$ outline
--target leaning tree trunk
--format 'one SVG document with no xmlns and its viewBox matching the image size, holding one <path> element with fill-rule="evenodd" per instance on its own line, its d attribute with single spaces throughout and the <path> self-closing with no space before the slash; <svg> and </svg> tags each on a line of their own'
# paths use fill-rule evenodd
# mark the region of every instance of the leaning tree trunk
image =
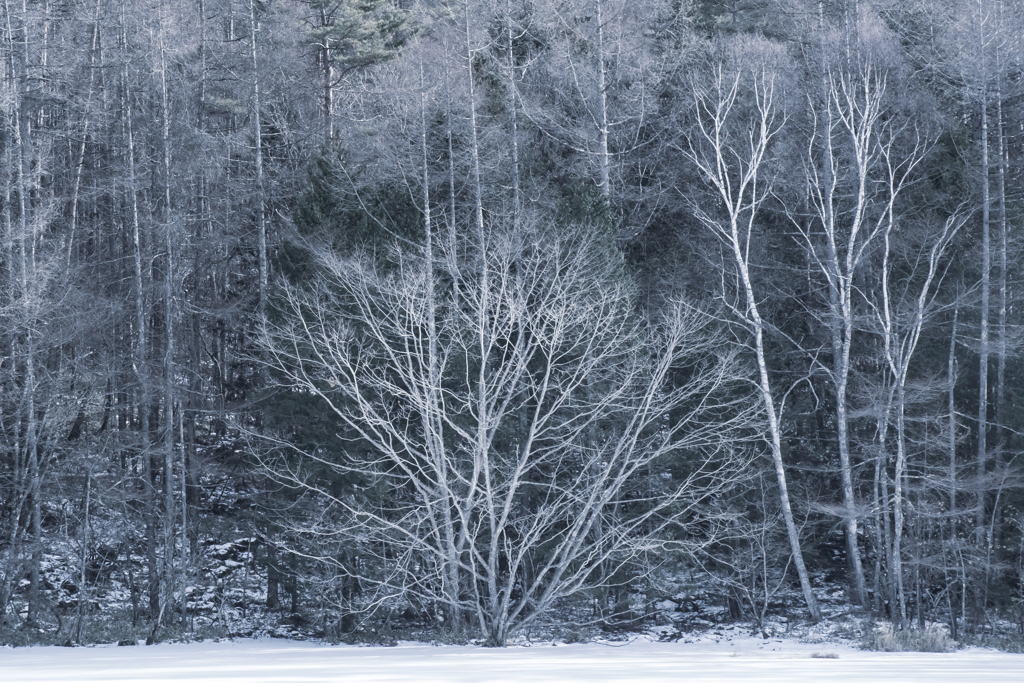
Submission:
<svg viewBox="0 0 1024 683">
<path fill-rule="evenodd" d="M 758 385 L 769 427 L 769 446 L 779 488 L 779 495 L 790 548 L 810 617 L 816 621 L 821 620 L 820 610 L 811 586 L 791 505 L 782 447 L 781 419 L 768 369 L 764 344 L 765 323 L 761 316 L 751 275 L 750 244 L 760 205 L 771 192 L 770 182 L 762 176 L 769 144 L 781 128 L 774 103 L 774 84 L 770 75 L 754 74 L 751 88 L 756 107 L 753 120 L 748 129 L 737 132 L 737 141 L 730 138 L 729 127 L 734 124 L 732 114 L 740 88 L 742 74 L 737 74 L 731 82 L 719 71 L 709 93 L 697 93 L 698 135 L 708 146 L 698 149 L 691 147 L 687 155 L 722 201 L 728 219 L 722 221 L 698 209 L 697 218 L 724 242 L 741 288 L 742 307 L 738 315 L 753 337 L 753 348 L 758 368 Z M 739 155 L 736 149 L 742 149 L 746 156 Z"/>
</svg>

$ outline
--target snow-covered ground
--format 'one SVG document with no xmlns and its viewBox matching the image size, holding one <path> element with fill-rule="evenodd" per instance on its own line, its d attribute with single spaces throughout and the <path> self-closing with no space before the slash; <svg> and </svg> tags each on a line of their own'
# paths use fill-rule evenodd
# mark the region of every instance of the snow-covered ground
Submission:
<svg viewBox="0 0 1024 683">
<path fill-rule="evenodd" d="M 502 649 L 404 644 L 394 647 L 327 646 L 308 642 L 261 640 L 127 647 L 58 648 L 54 647 L 0 648 L 0 681 L 7 683 L 94 682 L 286 683 L 398 681 L 414 683 L 441 681 L 461 683 L 492 681 L 549 681 L 595 683 L 619 681 L 691 683 L 700 682 L 782 683 L 819 682 L 838 683 L 927 682 L 1024 682 L 1024 656 L 976 649 L 947 654 L 867 653 L 842 644 L 808 644 L 792 640 L 742 638 L 671 643 L 640 641 L 624 644 L 537 645 Z"/>
</svg>

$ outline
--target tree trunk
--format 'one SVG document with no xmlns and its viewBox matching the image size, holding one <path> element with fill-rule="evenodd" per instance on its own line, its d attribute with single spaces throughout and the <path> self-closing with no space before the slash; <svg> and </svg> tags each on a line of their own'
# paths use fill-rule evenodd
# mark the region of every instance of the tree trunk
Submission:
<svg viewBox="0 0 1024 683">
<path fill-rule="evenodd" d="M 70 270 L 78 218 L 78 201 L 85 158 L 86 143 L 89 135 L 90 116 L 95 78 L 100 27 L 99 16 L 102 0 L 97 0 L 93 24 L 89 71 L 89 83 L 86 100 L 84 116 L 75 169 L 72 195 L 70 200 L 71 216 L 67 241 L 66 270 Z"/>
<path fill-rule="evenodd" d="M 145 500 L 145 526 L 147 573 L 147 594 L 151 616 L 155 619 L 160 611 L 160 577 L 157 548 L 158 523 L 156 511 L 157 501 L 152 463 L 150 428 L 148 409 L 150 401 L 148 363 L 148 329 L 145 306 L 145 271 L 142 244 L 142 234 L 139 214 L 132 98 L 128 68 L 129 60 L 126 53 L 124 59 L 122 95 L 122 109 L 126 141 L 125 149 L 128 171 L 127 197 L 130 211 L 131 239 L 133 252 L 135 311 L 135 337 L 133 367 L 137 385 L 136 401 L 140 431 L 140 443 L 139 456 L 143 462 L 143 484 Z M 127 31 L 124 13 L 125 7 L 122 3 L 121 11 L 122 47 L 127 50 Z"/>
<path fill-rule="evenodd" d="M 14 119 L 11 126 L 12 144 L 17 156 L 14 162 L 16 205 L 18 214 L 17 231 L 18 295 L 20 299 L 21 353 L 22 410 L 20 418 L 24 435 L 21 447 L 27 466 L 30 535 L 32 539 L 29 569 L 28 606 L 26 625 L 37 625 L 41 607 L 41 570 L 42 550 L 41 499 L 41 467 L 38 443 L 36 392 L 37 387 L 35 326 L 36 288 L 32 191 L 36 183 L 32 180 L 34 151 L 30 113 L 22 92 L 30 77 L 28 72 L 30 40 L 27 7 L 23 0 L 20 31 L 22 44 L 17 45 L 9 0 L 5 0 L 9 61 L 12 75 L 20 82 L 14 84 L 14 99 L 11 108 Z"/>
<path fill-rule="evenodd" d="M 1007 138 L 1004 124 L 1002 74 L 1002 53 L 997 43 L 996 54 L 996 86 L 995 91 L 998 165 L 999 237 L 998 261 L 999 265 L 999 308 L 997 324 L 997 358 L 995 404 L 995 447 L 994 458 L 996 469 L 1003 465 L 1005 442 L 1006 372 L 1008 348 L 1007 312 L 1008 306 L 1008 269 L 1007 180 L 1008 155 Z M 997 505 L 992 512 L 986 539 L 987 552 L 991 553 L 996 544 L 996 533 L 999 510 Z M 1003 5 L 1001 0 L 998 4 L 998 24 L 1002 25 L 1002 13 Z"/>
<path fill-rule="evenodd" d="M 604 0 L 594 0 L 595 4 L 597 41 L 596 42 L 596 53 L 598 72 L 599 135 L 600 192 L 602 197 L 607 203 L 610 199 L 609 140 L 609 128 L 607 98 L 606 54 L 604 43 L 603 6 Z"/>
<path fill-rule="evenodd" d="M 769 446 L 779 488 L 779 494 L 790 548 L 810 617 L 815 621 L 820 620 L 821 614 L 811 586 L 791 505 L 782 448 L 781 424 L 769 375 L 764 344 L 765 325 L 760 314 L 757 297 L 751 280 L 750 239 L 756 221 L 758 208 L 771 189 L 760 176 L 770 141 L 780 130 L 775 118 L 774 85 L 769 74 L 754 74 L 752 87 L 757 107 L 750 127 L 736 135 L 748 137 L 741 145 L 749 156 L 740 157 L 733 149 L 726 133 L 743 74 L 737 74 L 730 84 L 720 71 L 710 95 L 697 94 L 697 105 L 703 116 L 698 122 L 700 133 L 709 143 L 711 149 L 699 152 L 691 148 L 689 156 L 722 200 L 728 217 L 726 225 L 698 210 L 697 217 L 724 241 L 741 287 L 742 307 L 737 314 L 753 336 L 759 378 L 758 385 L 770 432 Z"/>
<path fill-rule="evenodd" d="M 981 124 L 981 169 L 982 211 L 980 304 L 979 347 L 978 423 L 977 448 L 978 496 L 975 523 L 979 541 L 983 540 L 986 534 L 985 523 L 987 500 L 987 474 L 988 448 L 987 444 L 988 412 L 989 340 L 989 316 L 991 281 L 990 221 L 991 205 L 989 177 L 990 173 L 987 71 L 985 67 L 984 49 L 982 49 L 980 62 L 982 67 L 980 102 Z M 979 14 L 979 46 L 984 46 L 983 20 Z"/>
<path fill-rule="evenodd" d="M 163 186 L 163 205 L 162 218 L 165 248 L 163 281 L 165 336 L 163 365 L 164 383 L 164 442 L 163 446 L 164 524 L 164 581 L 165 597 L 162 611 L 169 622 L 173 617 L 171 609 L 174 598 L 174 586 L 176 582 L 175 561 L 176 551 L 175 524 L 176 508 L 174 496 L 175 426 L 175 381 L 174 242 L 175 238 L 172 220 L 170 115 L 166 73 L 166 53 L 164 41 L 163 18 L 161 14 L 159 31 L 160 73 L 161 146 Z"/>
<path fill-rule="evenodd" d="M 261 318 L 266 311 L 268 280 L 267 241 L 266 222 L 266 202 L 263 164 L 260 89 L 259 69 L 256 39 L 259 29 L 255 14 L 255 0 L 250 0 L 251 59 L 253 70 L 253 98 L 252 115 L 255 152 L 256 189 L 257 197 L 257 221 L 259 282 L 259 294 L 258 312 Z M 332 117 L 328 108 L 328 116 L 329 136 L 333 137 Z M 331 86 L 328 82 L 327 93 L 331 93 Z"/>
</svg>

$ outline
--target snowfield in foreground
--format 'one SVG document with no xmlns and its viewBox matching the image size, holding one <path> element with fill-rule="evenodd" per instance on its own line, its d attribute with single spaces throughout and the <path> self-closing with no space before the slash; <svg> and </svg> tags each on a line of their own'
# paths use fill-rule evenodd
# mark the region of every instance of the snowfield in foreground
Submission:
<svg viewBox="0 0 1024 683">
<path fill-rule="evenodd" d="M 947 654 L 860 652 L 846 645 L 740 638 L 728 642 L 664 643 L 638 641 L 627 644 L 538 645 L 503 649 L 405 644 L 390 648 L 318 645 L 314 643 L 265 640 L 127 647 L 56 648 L 52 647 L 0 648 L 0 679 L 5 683 L 91 682 L 290 683 L 395 681 L 424 682 L 547 681 L 602 683 L 607 681 L 789 683 L 807 681 L 836 683 L 897 681 L 904 682 L 1024 682 L 1024 656 L 976 649 Z"/>
</svg>

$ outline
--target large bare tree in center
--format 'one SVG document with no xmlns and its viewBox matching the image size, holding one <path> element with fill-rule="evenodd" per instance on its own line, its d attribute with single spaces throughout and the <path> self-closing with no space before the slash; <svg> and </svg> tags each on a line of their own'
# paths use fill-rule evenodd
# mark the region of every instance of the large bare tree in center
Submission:
<svg viewBox="0 0 1024 683">
<path fill-rule="evenodd" d="M 310 288 L 284 287 L 280 308 L 265 326 L 262 344 L 272 372 L 287 389 L 315 395 L 343 427 L 335 448 L 298 455 L 282 441 L 282 456 L 271 463 L 276 476 L 316 497 L 320 513 L 308 531 L 359 545 L 361 569 L 339 565 L 342 571 L 378 587 L 377 597 L 402 595 L 442 607 L 447 626 L 473 624 L 496 646 L 563 599 L 612 579 L 617 571 L 686 536 L 679 523 L 698 524 L 705 508 L 697 504 L 725 488 L 743 467 L 735 439 L 755 418 L 747 392 L 737 390 L 733 363 L 703 316 L 680 304 L 649 325 L 634 316 L 635 297 L 615 258 L 591 236 L 552 238 L 541 231 L 492 229 L 485 250 L 466 260 L 451 281 L 437 282 L 430 259 L 415 247 L 393 251 L 382 265 L 320 253 L 321 278 Z M 381 494 L 374 507 L 333 492 L 309 473 L 324 468 Z"/>
</svg>

